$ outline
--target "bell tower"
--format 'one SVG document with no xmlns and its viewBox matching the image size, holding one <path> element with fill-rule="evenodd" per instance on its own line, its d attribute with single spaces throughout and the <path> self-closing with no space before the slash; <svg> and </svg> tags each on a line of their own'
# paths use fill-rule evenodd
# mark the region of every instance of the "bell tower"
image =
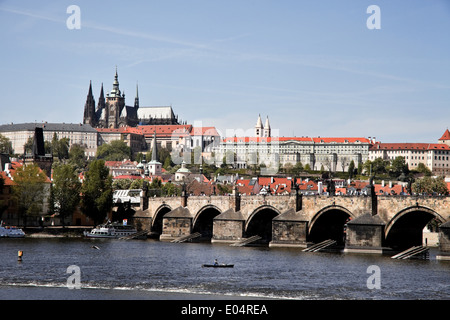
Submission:
<svg viewBox="0 0 450 320">
<path fill-rule="evenodd" d="M 106 100 L 105 104 L 108 111 L 107 114 L 107 122 L 109 128 L 118 128 L 119 124 L 119 119 L 123 109 L 125 106 L 125 95 L 121 93 L 119 87 L 117 67 L 116 66 L 116 71 L 113 84 L 113 88 L 110 93 L 107 94 Z"/>
</svg>

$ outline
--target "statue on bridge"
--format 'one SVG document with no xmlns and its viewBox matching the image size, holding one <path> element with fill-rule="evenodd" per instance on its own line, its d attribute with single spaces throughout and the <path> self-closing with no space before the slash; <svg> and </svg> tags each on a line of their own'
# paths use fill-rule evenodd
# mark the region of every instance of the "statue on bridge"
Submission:
<svg viewBox="0 0 450 320">
<path fill-rule="evenodd" d="M 330 197 L 335 195 L 336 190 L 335 183 L 331 178 L 328 182 L 327 186 L 327 190 L 329 194 Z"/>
</svg>

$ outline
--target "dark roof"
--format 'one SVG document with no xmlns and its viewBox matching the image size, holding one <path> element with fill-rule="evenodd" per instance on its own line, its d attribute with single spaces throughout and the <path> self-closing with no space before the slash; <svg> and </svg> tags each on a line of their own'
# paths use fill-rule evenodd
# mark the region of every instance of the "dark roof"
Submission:
<svg viewBox="0 0 450 320">
<path fill-rule="evenodd" d="M 378 215 L 372 216 L 372 214 L 370 213 L 366 213 L 348 222 L 348 224 L 370 225 L 385 225 L 385 223 Z"/>
<path fill-rule="evenodd" d="M 240 220 L 244 221 L 245 219 L 240 211 L 237 212 L 231 208 L 227 210 L 215 217 L 214 220 Z"/>
<path fill-rule="evenodd" d="M 25 131 L 33 131 L 37 128 L 41 128 L 45 131 L 58 131 L 63 132 L 61 131 L 72 132 L 90 132 L 95 133 L 97 132 L 91 125 L 78 123 L 79 124 L 69 123 L 20 123 L 16 124 L 10 124 L 0 125 L 0 132 Z"/>
<path fill-rule="evenodd" d="M 297 211 L 297 212 L 292 208 L 291 208 L 286 211 L 275 217 L 273 220 L 284 221 L 309 221 L 309 220 L 306 215 L 301 211 Z"/>
<path fill-rule="evenodd" d="M 180 206 L 180 207 L 177 208 L 164 215 L 165 218 L 175 218 L 173 217 L 180 218 L 192 218 L 192 216 L 189 210 L 189 209 Z"/>
</svg>

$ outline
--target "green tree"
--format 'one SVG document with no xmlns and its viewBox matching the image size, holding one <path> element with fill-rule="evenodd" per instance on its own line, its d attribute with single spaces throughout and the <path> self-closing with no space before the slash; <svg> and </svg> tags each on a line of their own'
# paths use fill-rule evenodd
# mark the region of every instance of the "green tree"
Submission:
<svg viewBox="0 0 450 320">
<path fill-rule="evenodd" d="M 170 196 L 174 195 L 177 196 L 181 195 L 181 190 L 174 184 L 170 182 L 166 182 L 162 187 L 163 194 L 166 196 Z"/>
<path fill-rule="evenodd" d="M 401 175 L 404 174 L 405 176 L 408 175 L 409 171 L 408 166 L 405 161 L 405 157 L 399 156 L 392 160 L 391 164 L 387 168 L 391 177 L 397 178 Z"/>
<path fill-rule="evenodd" d="M 113 183 L 112 181 L 112 186 L 113 190 L 120 190 L 133 189 L 131 185 L 135 182 L 130 179 L 114 179 Z"/>
<path fill-rule="evenodd" d="M 30 153 L 32 152 L 33 142 L 33 137 L 29 137 L 24 145 L 24 154 Z"/>
<path fill-rule="evenodd" d="M 93 219 L 95 224 L 103 222 L 112 207 L 112 197 L 113 193 L 112 188 L 112 178 L 109 174 L 109 170 L 105 166 L 104 160 L 94 160 L 89 165 L 88 170 L 85 174 L 84 181 L 81 188 L 82 198 L 81 204 L 82 212 L 87 216 Z"/>
<path fill-rule="evenodd" d="M 53 174 L 52 201 L 51 207 L 53 211 L 59 213 L 62 225 L 65 226 L 65 218 L 73 214 L 80 201 L 80 196 L 81 184 L 79 180 L 74 166 L 67 164 L 60 164 L 53 168 Z"/>
<path fill-rule="evenodd" d="M 293 169 L 293 173 L 296 174 L 300 174 L 304 170 L 303 166 L 301 162 L 297 162 L 294 166 Z"/>
<path fill-rule="evenodd" d="M 363 164 L 361 161 L 358 165 L 358 167 L 357 171 L 358 175 L 361 175 L 363 171 Z"/>
<path fill-rule="evenodd" d="M 47 177 L 43 171 L 35 164 L 30 164 L 18 168 L 13 175 L 14 183 L 13 188 L 12 186 L 13 197 L 17 204 L 19 214 L 22 218 L 26 227 L 27 223 L 27 218 L 31 216 L 33 217 L 37 217 L 42 214 L 42 211 L 45 198 L 48 196 L 45 184 L 47 181 Z"/>
<path fill-rule="evenodd" d="M 9 154 L 7 155 L 12 155 L 13 153 L 12 143 L 11 143 L 10 139 L 0 134 L 0 153 Z"/>
<path fill-rule="evenodd" d="M 51 152 L 54 158 L 55 157 L 56 157 L 60 160 L 69 158 L 69 140 L 70 139 L 66 138 L 59 139 L 55 131 L 53 138 L 50 145 Z"/>
<path fill-rule="evenodd" d="M 426 176 L 431 176 L 432 174 L 431 170 L 427 167 L 426 167 L 424 163 L 419 163 L 416 169 L 417 172 L 422 173 Z"/>
<path fill-rule="evenodd" d="M 142 179 L 137 179 L 135 180 L 134 180 L 130 183 L 129 188 L 126 189 L 141 189 L 143 188 L 143 184 L 144 180 Z"/>
<path fill-rule="evenodd" d="M 355 165 L 354 160 L 351 160 L 351 161 L 348 168 L 349 178 L 352 179 L 355 172 Z"/>
<path fill-rule="evenodd" d="M 131 159 L 131 149 L 124 141 L 120 140 L 115 140 L 110 143 L 104 144 L 98 147 L 96 155 L 97 159 L 102 159 L 106 161 L 120 161 L 126 159 Z"/>
<path fill-rule="evenodd" d="M 78 144 L 73 144 L 70 149 L 69 152 L 69 164 L 73 165 L 75 168 L 80 170 L 85 168 L 87 164 L 87 162 L 85 154 L 85 147 L 82 146 Z"/>
<path fill-rule="evenodd" d="M 448 195 L 448 189 L 444 177 L 438 177 L 434 178 L 429 176 L 424 177 L 416 180 L 412 185 L 412 190 L 415 193 L 432 195 L 434 193 L 441 195 Z"/>
</svg>

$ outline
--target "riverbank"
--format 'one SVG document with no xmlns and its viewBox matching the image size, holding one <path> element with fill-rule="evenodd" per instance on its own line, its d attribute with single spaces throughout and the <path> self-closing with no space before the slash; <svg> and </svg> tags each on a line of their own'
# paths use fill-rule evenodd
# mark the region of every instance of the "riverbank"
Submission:
<svg viewBox="0 0 450 320">
<path fill-rule="evenodd" d="M 23 229 L 27 237 L 32 238 L 74 238 L 83 237 L 83 231 L 90 231 L 94 226 L 64 226 L 66 227 L 58 226 L 48 226 L 46 227 L 28 227 Z"/>
</svg>

